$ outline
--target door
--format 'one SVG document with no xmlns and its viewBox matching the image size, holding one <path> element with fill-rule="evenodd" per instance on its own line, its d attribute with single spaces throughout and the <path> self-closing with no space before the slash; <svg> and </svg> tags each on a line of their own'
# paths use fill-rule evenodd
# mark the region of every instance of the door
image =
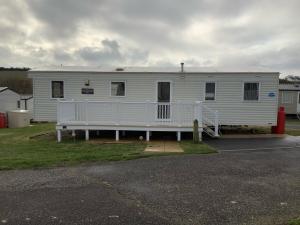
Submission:
<svg viewBox="0 0 300 225">
<path fill-rule="evenodd" d="M 300 92 L 298 92 L 297 95 L 298 96 L 297 99 L 297 113 L 300 113 Z"/>
<path fill-rule="evenodd" d="M 157 103 L 158 101 L 157 108 L 157 119 L 162 120 L 169 120 L 171 117 L 171 104 L 170 106 L 171 98 L 171 82 L 167 81 L 161 81 L 157 82 Z"/>
</svg>

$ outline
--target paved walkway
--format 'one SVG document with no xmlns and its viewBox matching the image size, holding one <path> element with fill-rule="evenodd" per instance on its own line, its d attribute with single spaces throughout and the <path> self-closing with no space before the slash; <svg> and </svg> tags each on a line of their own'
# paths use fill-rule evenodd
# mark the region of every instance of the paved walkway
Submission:
<svg viewBox="0 0 300 225">
<path fill-rule="evenodd" d="M 147 152 L 183 152 L 183 149 L 182 149 L 177 141 L 151 141 L 149 143 L 144 151 Z"/>
</svg>

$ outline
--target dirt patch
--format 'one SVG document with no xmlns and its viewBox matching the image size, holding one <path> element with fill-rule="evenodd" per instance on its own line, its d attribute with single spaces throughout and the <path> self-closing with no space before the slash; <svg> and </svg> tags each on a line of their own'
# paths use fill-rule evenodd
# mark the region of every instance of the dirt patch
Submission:
<svg viewBox="0 0 300 225">
<path fill-rule="evenodd" d="M 177 141 L 153 141 L 149 142 L 145 150 L 145 152 L 184 152 Z"/>
</svg>

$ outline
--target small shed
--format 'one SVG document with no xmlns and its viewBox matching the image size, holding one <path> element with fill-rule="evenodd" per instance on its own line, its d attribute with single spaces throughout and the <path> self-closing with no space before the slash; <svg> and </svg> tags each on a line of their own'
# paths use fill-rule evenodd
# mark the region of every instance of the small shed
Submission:
<svg viewBox="0 0 300 225">
<path fill-rule="evenodd" d="M 281 106 L 285 108 L 286 115 L 287 114 L 296 114 L 300 112 L 300 83 L 284 83 L 279 85 L 279 106 Z"/>
<path fill-rule="evenodd" d="M 0 87 L 0 112 L 6 112 L 12 110 L 16 110 L 20 108 L 20 95 L 17 93 L 11 90 L 7 87 Z"/>
</svg>

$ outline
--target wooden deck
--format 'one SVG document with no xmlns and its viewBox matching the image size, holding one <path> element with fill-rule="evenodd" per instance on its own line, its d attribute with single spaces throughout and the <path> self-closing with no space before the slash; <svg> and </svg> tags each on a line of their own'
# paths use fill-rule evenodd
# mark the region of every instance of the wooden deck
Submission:
<svg viewBox="0 0 300 225">
<path fill-rule="evenodd" d="M 119 131 L 146 131 L 146 140 L 150 141 L 150 132 L 155 131 L 170 131 L 177 132 L 177 140 L 181 141 L 181 132 L 193 132 L 193 122 L 196 118 L 199 123 L 199 133 L 201 138 L 203 130 L 207 124 L 216 125 L 217 112 L 212 111 L 204 118 L 203 112 L 210 110 L 206 107 L 204 108 L 201 102 L 162 103 L 152 102 L 109 102 L 87 101 L 59 101 L 58 106 L 57 123 L 56 127 L 57 133 L 57 140 L 61 142 L 61 130 L 68 130 L 72 131 L 79 130 L 84 130 L 85 132 L 86 140 L 89 140 L 89 130 L 114 130 L 116 133 L 116 140 L 119 140 Z"/>
</svg>

